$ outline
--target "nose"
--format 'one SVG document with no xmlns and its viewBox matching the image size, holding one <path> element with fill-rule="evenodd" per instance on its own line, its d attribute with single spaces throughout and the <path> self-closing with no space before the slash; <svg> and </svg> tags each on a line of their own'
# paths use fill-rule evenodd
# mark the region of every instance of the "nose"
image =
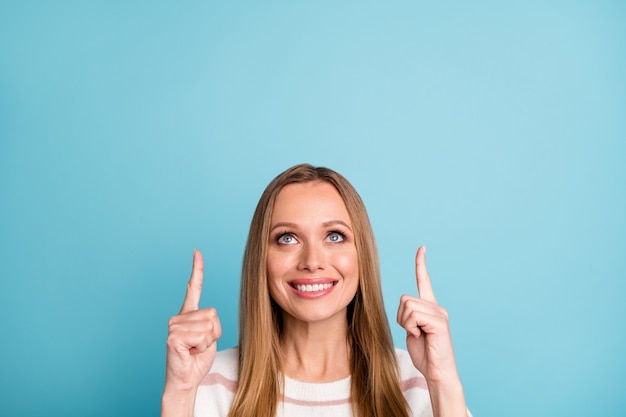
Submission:
<svg viewBox="0 0 626 417">
<path fill-rule="evenodd" d="M 302 249 L 302 250 L 298 266 L 299 270 L 312 272 L 317 270 L 324 269 L 326 264 L 324 249 L 314 244 L 306 244 Z"/>
</svg>

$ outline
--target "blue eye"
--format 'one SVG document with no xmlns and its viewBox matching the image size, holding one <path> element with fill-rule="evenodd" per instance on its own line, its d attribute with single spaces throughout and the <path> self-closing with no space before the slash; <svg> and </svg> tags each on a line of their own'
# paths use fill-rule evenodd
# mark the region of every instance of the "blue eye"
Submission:
<svg viewBox="0 0 626 417">
<path fill-rule="evenodd" d="M 343 233 L 335 231 L 331 232 L 330 232 L 327 238 L 328 241 L 334 243 L 336 243 L 341 242 L 345 240 L 345 236 Z"/>
<path fill-rule="evenodd" d="M 279 236 L 277 240 L 279 244 L 291 245 L 296 243 L 296 239 L 295 238 L 292 234 L 288 233 L 284 233 Z"/>
</svg>

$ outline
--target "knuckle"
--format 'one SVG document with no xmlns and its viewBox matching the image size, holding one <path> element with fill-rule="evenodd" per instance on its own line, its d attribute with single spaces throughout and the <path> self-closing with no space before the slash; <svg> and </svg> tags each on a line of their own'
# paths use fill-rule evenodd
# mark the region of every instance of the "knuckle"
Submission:
<svg viewBox="0 0 626 417">
<path fill-rule="evenodd" d="M 208 334 L 212 332 L 214 328 L 214 322 L 209 320 L 204 323 L 205 334 Z"/>
<path fill-rule="evenodd" d="M 178 332 L 180 328 L 180 325 L 177 323 L 172 323 L 168 328 L 168 334 L 174 334 Z"/>
<path fill-rule="evenodd" d="M 168 348 L 172 348 L 178 345 L 179 339 L 179 338 L 176 334 L 172 333 L 170 333 L 167 338 L 166 343 L 166 344 Z"/>
<path fill-rule="evenodd" d="M 172 316 L 168 321 L 168 328 L 170 328 L 177 324 L 179 316 Z"/>
<path fill-rule="evenodd" d="M 218 320 L 218 316 L 217 312 L 215 308 L 207 308 L 202 310 L 202 316 L 204 320 L 213 321 L 211 322 Z"/>
</svg>

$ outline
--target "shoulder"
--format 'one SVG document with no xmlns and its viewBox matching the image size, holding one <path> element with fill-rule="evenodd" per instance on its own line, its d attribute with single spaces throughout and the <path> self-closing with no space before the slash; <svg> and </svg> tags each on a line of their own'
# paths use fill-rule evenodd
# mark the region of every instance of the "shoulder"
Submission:
<svg viewBox="0 0 626 417">
<path fill-rule="evenodd" d="M 400 385 L 402 392 L 408 403 L 414 416 L 433 417 L 432 407 L 426 380 L 422 374 L 415 368 L 408 352 L 405 349 L 395 348 L 395 352 L 400 373 Z M 467 409 L 467 416 L 472 417 L 472 415 Z"/>
<path fill-rule="evenodd" d="M 230 348 L 225 350 L 217 352 L 214 362 L 208 374 L 204 378 L 201 385 L 212 385 L 216 383 L 219 383 L 236 386 L 238 377 L 238 348 Z"/>
<path fill-rule="evenodd" d="M 238 382 L 238 351 L 235 347 L 217 353 L 211 369 L 203 379 L 197 391 L 195 407 L 195 415 L 216 417 L 227 416 L 233 401 Z"/>
<path fill-rule="evenodd" d="M 405 349 L 395 348 L 395 352 L 400 374 L 401 385 L 403 386 L 403 391 L 405 385 L 409 384 L 415 387 L 418 387 L 422 389 L 427 389 L 426 381 L 422 374 L 415 368 L 409 354 Z"/>
<path fill-rule="evenodd" d="M 432 409 L 427 383 L 424 377 L 414 366 L 410 357 L 409 353 L 405 350 L 399 348 L 395 348 L 395 352 L 400 375 L 400 387 L 403 395 L 409 404 L 412 412 L 413 416 L 425 417 L 432 416 Z"/>
<path fill-rule="evenodd" d="M 239 359 L 238 354 L 238 347 L 234 347 L 228 349 L 217 352 L 213 365 L 211 369 L 210 373 L 220 373 L 230 378 L 237 378 L 238 372 L 238 363 Z"/>
</svg>

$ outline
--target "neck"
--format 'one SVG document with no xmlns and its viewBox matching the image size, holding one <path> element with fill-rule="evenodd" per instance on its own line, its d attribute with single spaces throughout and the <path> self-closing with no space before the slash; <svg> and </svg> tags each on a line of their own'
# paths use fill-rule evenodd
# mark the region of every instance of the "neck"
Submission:
<svg viewBox="0 0 626 417">
<path fill-rule="evenodd" d="M 285 315 L 283 319 L 283 334 L 281 338 L 281 345 L 283 356 L 283 371 L 285 375 L 293 379 L 309 382 L 328 382 L 344 378 L 350 375 L 350 354 L 348 344 L 348 325 L 344 315 L 340 320 L 317 322 L 303 322 Z"/>
</svg>

